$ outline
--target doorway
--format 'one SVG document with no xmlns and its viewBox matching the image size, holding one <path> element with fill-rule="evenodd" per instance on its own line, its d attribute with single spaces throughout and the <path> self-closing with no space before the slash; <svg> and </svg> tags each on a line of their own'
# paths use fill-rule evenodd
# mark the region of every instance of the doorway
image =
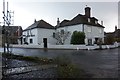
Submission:
<svg viewBox="0 0 120 80">
<path fill-rule="evenodd" d="M 92 45 L 92 39 L 88 39 L 88 45 Z"/>
<path fill-rule="evenodd" d="M 43 38 L 44 48 L 47 48 L 47 38 Z"/>
</svg>

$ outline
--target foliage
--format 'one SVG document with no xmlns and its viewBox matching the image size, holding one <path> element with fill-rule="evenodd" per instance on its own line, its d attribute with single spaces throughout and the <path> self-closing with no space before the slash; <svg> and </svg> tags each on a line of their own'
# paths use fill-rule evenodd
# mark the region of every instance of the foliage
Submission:
<svg viewBox="0 0 120 80">
<path fill-rule="evenodd" d="M 80 72 L 79 68 L 75 67 L 75 65 L 69 64 L 65 66 L 60 66 L 59 64 L 57 71 L 58 69 L 58 76 L 61 78 L 79 78 L 80 76 Z M 81 72 L 82 72 L 82 71 L 81 70 Z M 82 76 L 81 75 L 81 77 L 82 77 Z"/>
<path fill-rule="evenodd" d="M 8 53 L 2 53 L 2 56 L 7 58 L 10 59 L 14 59 L 23 60 L 35 62 L 42 64 L 48 64 L 53 63 L 53 60 L 52 59 L 44 58 L 40 57 L 42 58 L 36 57 L 27 56 L 19 55 L 15 55 L 11 53 L 12 54 Z"/>
<path fill-rule="evenodd" d="M 109 35 L 105 38 L 104 42 L 105 40 L 105 44 L 109 45 L 114 43 L 114 39 L 113 36 Z"/>
<path fill-rule="evenodd" d="M 67 31 L 61 30 L 62 31 L 57 31 L 54 33 L 53 34 L 53 39 L 54 37 L 57 41 L 57 44 L 62 44 L 63 45 L 64 44 L 66 39 L 69 37 L 70 33 L 71 32 Z"/>
<path fill-rule="evenodd" d="M 64 55 L 61 55 L 55 58 L 54 59 L 54 63 L 60 65 L 66 65 L 71 63 L 71 61 L 68 56 Z"/>
<path fill-rule="evenodd" d="M 54 62 L 58 65 L 57 68 L 58 78 L 81 78 L 86 77 L 86 72 L 85 74 L 84 70 L 80 69 L 81 68 L 76 67 L 76 65 L 71 64 L 71 61 L 69 57 L 65 55 L 64 55 L 57 57 L 53 60 L 57 62 Z"/>
<path fill-rule="evenodd" d="M 120 42 L 120 38 L 114 38 L 114 41 Z"/>
<path fill-rule="evenodd" d="M 85 41 L 85 33 L 84 32 L 74 31 L 71 38 L 71 44 L 85 44 L 84 39 Z"/>
</svg>

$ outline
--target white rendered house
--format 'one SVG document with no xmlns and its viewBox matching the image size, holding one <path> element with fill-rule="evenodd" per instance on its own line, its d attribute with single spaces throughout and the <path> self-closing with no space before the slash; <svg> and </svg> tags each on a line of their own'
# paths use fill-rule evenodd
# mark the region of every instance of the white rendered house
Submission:
<svg viewBox="0 0 120 80">
<path fill-rule="evenodd" d="M 103 43 L 104 41 L 104 26 L 99 24 L 98 21 L 99 20 L 94 17 L 91 17 L 91 10 L 90 12 L 91 8 L 90 7 L 86 7 L 85 10 L 85 15 L 78 14 L 77 16 L 70 20 L 64 20 L 60 23 L 59 19 L 58 17 L 57 25 L 57 27 L 56 25 L 58 31 L 62 30 L 66 31 L 70 31 L 71 32 L 71 36 L 69 36 L 65 42 L 65 44 L 70 44 L 72 33 L 75 31 L 79 31 L 84 32 L 86 37 L 85 40 L 85 44 L 88 45 L 92 45 L 100 40 L 102 40 Z"/>
<path fill-rule="evenodd" d="M 40 45 L 44 43 L 44 46 L 48 44 L 52 44 L 53 45 L 57 44 L 57 40 L 53 37 L 53 33 L 58 32 L 60 32 L 62 30 L 66 32 L 70 32 L 70 36 L 65 40 L 64 45 L 70 45 L 71 37 L 73 32 L 75 31 L 79 31 L 84 32 L 86 37 L 85 40 L 85 44 L 88 45 L 92 45 L 100 40 L 102 40 L 104 43 L 104 26 L 98 23 L 98 19 L 94 18 L 96 17 L 91 17 L 91 9 L 90 7 L 86 7 L 85 10 L 85 15 L 78 14 L 77 16 L 70 20 L 64 20 L 61 22 L 60 22 L 58 17 L 57 25 L 54 27 L 48 23 L 43 20 L 38 21 L 34 20 L 36 21 L 30 26 L 23 31 L 23 42 L 25 43 L 27 42 L 29 44 Z"/>
<path fill-rule="evenodd" d="M 56 41 L 53 37 L 53 32 L 55 32 L 55 28 L 51 25 L 43 20 L 38 21 L 34 20 L 36 21 L 30 26 L 23 31 L 23 42 L 29 44 L 30 45 L 34 45 L 32 44 L 36 45 L 40 45 L 44 43 L 44 42 L 48 44 L 48 43 L 51 44 L 55 44 L 56 42 Z"/>
</svg>

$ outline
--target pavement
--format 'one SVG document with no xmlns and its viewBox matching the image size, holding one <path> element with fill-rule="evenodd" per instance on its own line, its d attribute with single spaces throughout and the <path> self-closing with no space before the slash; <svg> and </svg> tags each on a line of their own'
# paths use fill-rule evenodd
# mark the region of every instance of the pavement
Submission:
<svg viewBox="0 0 120 80">
<path fill-rule="evenodd" d="M 39 78 L 53 78 L 57 77 L 56 69 L 57 65 L 48 64 L 44 65 L 42 65 L 35 63 L 27 61 L 18 60 L 12 59 L 8 59 L 2 58 L 3 62 L 2 61 L 3 65 L 3 69 L 2 73 L 3 73 L 2 79 L 5 80 L 10 80 L 10 79 L 14 80 L 12 79 L 17 80 L 25 79 L 28 78 L 26 79 Z M 6 59 L 6 64 L 5 62 Z M 7 63 L 7 67 L 6 65 Z"/>
</svg>

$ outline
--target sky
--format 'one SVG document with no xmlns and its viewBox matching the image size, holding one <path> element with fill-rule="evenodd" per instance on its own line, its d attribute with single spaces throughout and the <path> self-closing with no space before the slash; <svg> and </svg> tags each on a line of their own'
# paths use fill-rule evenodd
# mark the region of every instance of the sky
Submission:
<svg viewBox="0 0 120 80">
<path fill-rule="evenodd" d="M 8 1 L 9 3 L 9 10 L 14 11 L 14 25 L 17 26 L 22 26 L 23 30 L 32 24 L 36 18 L 37 21 L 42 19 L 54 26 L 57 24 L 57 18 L 61 19 L 59 20 L 61 21 L 65 19 L 71 20 L 73 18 L 79 14 L 83 14 L 84 16 L 85 12 L 84 9 L 86 6 L 91 7 L 91 17 L 96 17 L 99 21 L 100 24 L 102 20 L 105 27 L 105 32 L 113 32 L 116 24 L 118 27 L 118 1 L 120 0 L 110 0 L 106 1 L 102 0 L 60 0 L 62 1 L 54 0 L 49 0 L 49 3 L 48 0 L 43 0 L 45 1 L 39 0 L 5 0 L 6 2 Z M 2 15 L 3 8 L 3 0 L 0 0 L 0 22 L 3 22 L 3 18 L 2 20 L 3 14 Z M 1 26 L 2 24 L 2 23 L 0 24 Z M 120 10 L 119 11 L 120 13 Z"/>
</svg>

